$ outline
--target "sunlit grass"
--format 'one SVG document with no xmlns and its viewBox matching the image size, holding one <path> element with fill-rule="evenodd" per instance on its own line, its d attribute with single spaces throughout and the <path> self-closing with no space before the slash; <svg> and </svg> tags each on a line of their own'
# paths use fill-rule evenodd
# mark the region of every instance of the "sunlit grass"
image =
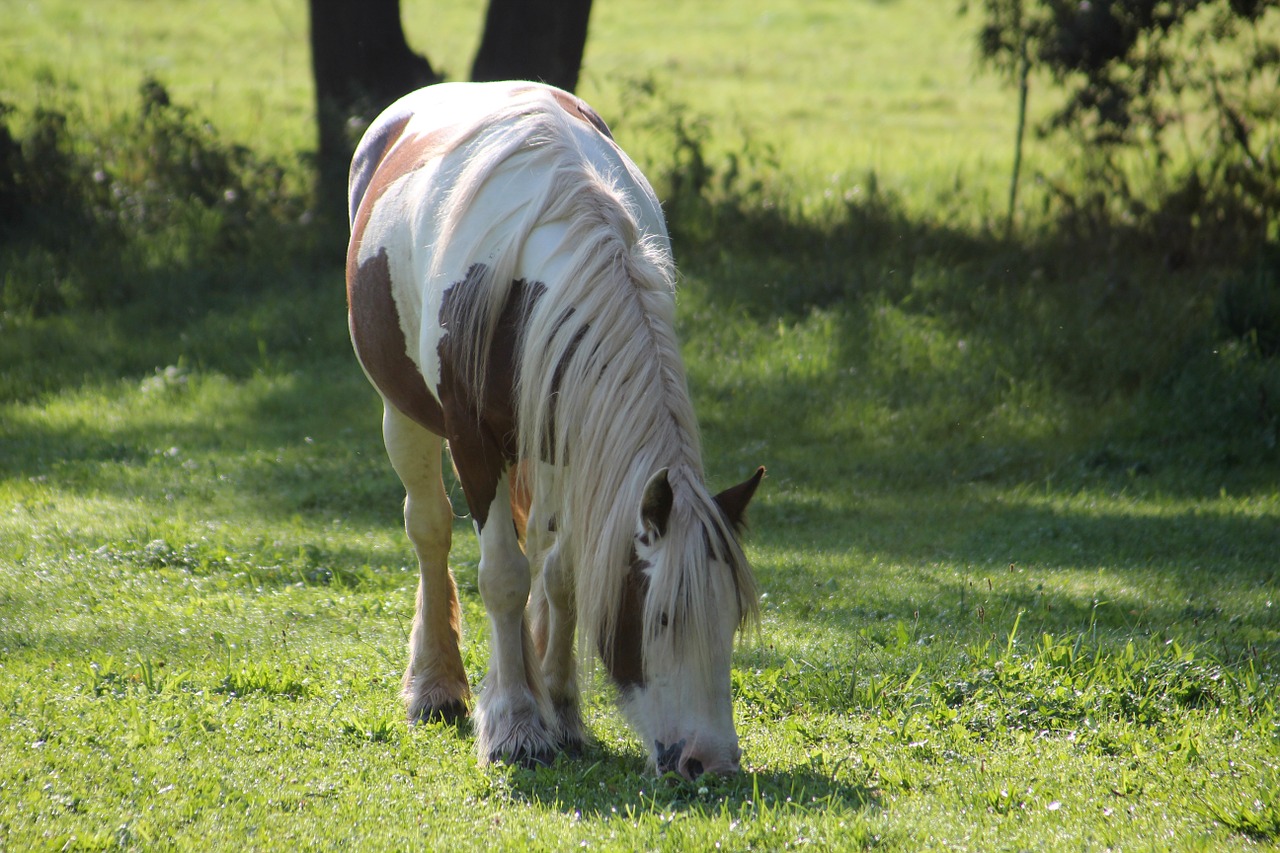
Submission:
<svg viewBox="0 0 1280 853">
<path fill-rule="evenodd" d="M 624 144 L 643 160 L 650 155 L 645 137 L 628 130 L 625 111 L 628 90 L 637 80 L 654 80 L 680 103 L 692 104 L 719 127 L 747 133 L 752 145 L 784 158 L 788 178 L 815 199 L 844 190 L 875 172 L 886 187 L 905 193 L 916 209 L 960 187 L 999 207 L 1012 155 L 1014 100 L 996 77 L 975 62 L 975 17 L 928 0 L 885 3 L 826 0 L 785 7 L 762 2 L 663 3 L 600 4 L 594 11 L 579 91 L 619 127 Z M 159 78 L 180 102 L 192 105 L 231 139 L 267 156 L 284 156 L 315 147 L 306 4 L 231 2 L 211 7 L 191 1 L 149 5 L 142 15 L 128 2 L 56 2 L 8 3 L 3 46 L 10 71 L 0 83 L 0 98 L 21 105 L 70 102 L 96 123 L 132 109 L 136 87 L 145 74 Z M 429 3 L 405 2 L 402 11 L 407 40 L 450 79 L 466 79 L 483 24 L 481 4 L 453 0 Z M 712 143 L 715 152 L 741 144 L 726 132 Z"/>
</svg>

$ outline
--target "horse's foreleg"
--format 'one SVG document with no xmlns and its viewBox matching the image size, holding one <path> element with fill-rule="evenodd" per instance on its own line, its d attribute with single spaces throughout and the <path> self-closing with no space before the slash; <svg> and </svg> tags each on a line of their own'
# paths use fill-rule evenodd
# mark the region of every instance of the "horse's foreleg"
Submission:
<svg viewBox="0 0 1280 853">
<path fill-rule="evenodd" d="M 560 743 L 567 752 L 576 753 L 582 751 L 586 738 L 582 719 L 574 648 L 576 619 L 572 572 L 560 556 L 558 546 L 552 546 L 545 557 L 541 578 L 545 609 L 542 615 L 545 621 L 540 632 L 542 641 L 542 666 L 550 697 L 556 716 Z"/>
<path fill-rule="evenodd" d="M 563 520 L 552 518 L 548 496 L 537 488 L 546 481 L 540 477 L 535 486 L 535 498 L 530 512 L 526 548 L 535 572 L 533 591 L 529 606 L 534 641 L 555 715 L 558 739 L 562 749 L 570 753 L 579 753 L 587 740 L 582 720 L 574 646 L 574 635 L 576 620 L 572 574 L 560 556 L 557 541 L 557 526 Z"/>
<path fill-rule="evenodd" d="M 415 613 L 409 645 L 409 661 L 403 679 L 403 693 L 409 721 L 443 719 L 451 721 L 466 715 L 470 691 L 460 652 L 460 619 L 456 585 L 447 564 L 451 540 L 452 512 L 442 481 L 442 440 L 400 413 L 389 402 L 384 408 L 384 440 L 390 460 L 406 490 L 405 529 L 418 557 L 420 575 Z"/>
<path fill-rule="evenodd" d="M 479 527 L 481 556 L 478 574 L 480 592 L 490 620 L 490 668 L 476 708 L 477 746 L 481 760 L 507 760 L 522 763 L 549 763 L 559 747 L 550 722 L 554 719 L 525 614 L 531 586 L 529 563 L 520 548 L 512 518 L 507 479 L 500 479 L 484 525 Z"/>
</svg>

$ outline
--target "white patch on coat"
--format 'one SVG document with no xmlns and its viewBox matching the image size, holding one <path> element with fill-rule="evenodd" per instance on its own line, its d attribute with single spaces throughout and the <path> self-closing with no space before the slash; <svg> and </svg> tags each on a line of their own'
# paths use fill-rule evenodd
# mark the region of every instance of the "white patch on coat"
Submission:
<svg viewBox="0 0 1280 853">
<path fill-rule="evenodd" d="M 513 94 L 527 90 L 535 101 L 542 88 L 528 83 L 458 84 L 434 85 L 402 97 L 371 125 L 356 153 L 359 162 L 364 149 L 378 142 L 387 127 L 410 116 L 398 139 L 380 158 L 385 161 L 392 151 L 431 139 L 444 153 L 391 182 L 372 208 L 357 258 L 362 265 L 385 248 L 397 311 L 409 355 L 439 402 L 440 368 L 438 347 L 446 332 L 439 319 L 446 292 L 464 279 L 472 265 L 494 263 L 494 246 L 502 246 L 521 225 L 521 216 L 537 203 L 541 175 L 527 167 L 523 151 L 489 171 L 466 203 L 465 215 L 454 217 L 456 179 L 473 162 L 485 141 L 502 134 L 504 126 L 489 119 L 506 109 L 505 124 L 514 131 L 521 117 L 510 109 Z M 660 206 L 639 171 L 612 141 L 581 120 L 573 119 L 566 125 L 574 131 L 574 141 L 595 169 L 620 183 L 634 200 L 645 230 L 667 240 Z M 513 277 L 555 288 L 570 263 L 575 246 L 565 244 L 566 224 L 541 220 L 524 239 Z M 352 219 L 372 175 L 353 172 Z M 447 220 L 456 225 L 442 247 L 440 227 Z"/>
</svg>

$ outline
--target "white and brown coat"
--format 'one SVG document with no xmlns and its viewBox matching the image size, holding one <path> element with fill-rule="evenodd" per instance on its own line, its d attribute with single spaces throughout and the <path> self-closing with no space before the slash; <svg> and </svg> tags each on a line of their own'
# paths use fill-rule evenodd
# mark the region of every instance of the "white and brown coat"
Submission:
<svg viewBox="0 0 1280 853">
<path fill-rule="evenodd" d="M 661 209 L 649 185 L 590 106 L 566 92 L 532 83 L 442 84 L 411 94 L 388 109 L 365 134 L 352 165 L 347 276 L 352 340 L 361 364 L 384 400 L 384 440 L 406 490 L 406 528 L 419 556 L 421 578 L 404 687 L 410 719 L 465 714 L 470 696 L 462 661 L 456 588 L 447 566 L 452 514 L 440 479 L 442 439 L 447 443 L 480 540 L 479 588 L 492 624 L 490 671 L 474 711 L 481 759 L 546 760 L 557 750 L 580 748 L 585 736 L 578 707 L 573 634 L 600 653 L 657 768 L 695 776 L 702 771 L 735 772 L 740 756 L 730 708 L 729 667 L 734 632 L 755 614 L 755 583 L 737 540 L 737 528 L 762 473 L 712 498 L 704 485 L 698 434 L 674 331 L 674 269 Z M 518 539 L 520 509 L 530 495 L 527 559 Z M 519 462 L 526 488 L 514 496 L 509 472 Z"/>
</svg>

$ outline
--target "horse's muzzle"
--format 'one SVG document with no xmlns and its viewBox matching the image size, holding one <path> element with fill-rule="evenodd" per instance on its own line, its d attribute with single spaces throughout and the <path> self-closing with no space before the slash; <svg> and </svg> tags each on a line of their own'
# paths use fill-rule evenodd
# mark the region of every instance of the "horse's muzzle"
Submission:
<svg viewBox="0 0 1280 853">
<path fill-rule="evenodd" d="M 687 740 L 683 739 L 667 746 L 655 740 L 657 770 L 659 774 L 676 773 L 690 781 L 694 781 L 705 773 L 711 773 L 724 776 L 735 775 L 740 771 L 741 750 L 735 745 L 730 749 L 728 754 L 718 756 L 706 755 L 696 748 L 686 751 Z"/>
</svg>

